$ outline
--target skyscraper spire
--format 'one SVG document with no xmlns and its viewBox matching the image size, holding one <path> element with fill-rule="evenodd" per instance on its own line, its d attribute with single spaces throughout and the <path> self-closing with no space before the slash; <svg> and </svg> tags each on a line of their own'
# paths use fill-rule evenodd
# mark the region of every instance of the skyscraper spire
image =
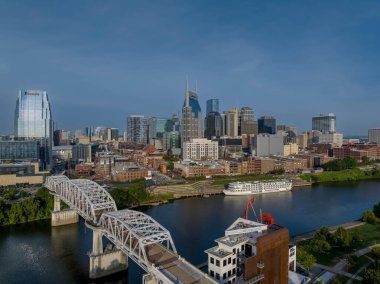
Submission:
<svg viewBox="0 0 380 284">
<path fill-rule="evenodd" d="M 186 101 L 185 106 L 188 107 L 189 107 L 189 96 L 188 81 L 188 77 L 186 77 L 186 91 L 185 95 L 186 97 Z"/>
</svg>

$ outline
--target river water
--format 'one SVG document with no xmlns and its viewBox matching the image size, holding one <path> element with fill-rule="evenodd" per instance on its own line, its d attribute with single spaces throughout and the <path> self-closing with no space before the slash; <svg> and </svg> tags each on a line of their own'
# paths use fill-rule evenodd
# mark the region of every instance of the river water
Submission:
<svg viewBox="0 0 380 284">
<path fill-rule="evenodd" d="M 93 283 L 88 278 L 89 260 L 87 254 L 90 250 L 92 245 L 92 232 L 84 226 L 83 220 L 77 224 L 52 228 L 49 219 L 32 223 L 0 228 L 0 283 Z M 269 212 L 274 216 L 277 223 L 287 227 L 291 235 L 295 235 L 313 230 L 325 225 L 329 226 L 344 223 L 360 218 L 363 211 L 372 209 L 373 205 L 380 201 L 380 181 L 364 181 L 362 182 L 316 185 L 310 188 L 295 188 L 291 192 L 275 193 L 255 196 L 255 209 L 258 214 L 261 207 L 264 212 Z M 229 197 L 220 195 L 207 198 L 193 198 L 178 200 L 160 206 L 141 209 L 154 218 L 170 231 L 179 254 L 194 264 L 199 264 L 207 260 L 204 250 L 216 245 L 214 240 L 224 234 L 224 230 L 238 217 L 243 215 L 247 196 Z M 142 270 L 130 259 L 128 271 L 119 274 L 102 280 L 96 283 L 141 283 Z"/>
</svg>

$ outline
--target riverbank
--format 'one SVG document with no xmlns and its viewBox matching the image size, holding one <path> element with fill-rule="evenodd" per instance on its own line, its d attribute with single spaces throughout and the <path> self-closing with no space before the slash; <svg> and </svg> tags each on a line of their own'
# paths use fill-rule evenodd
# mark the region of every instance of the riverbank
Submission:
<svg viewBox="0 0 380 284">
<path fill-rule="evenodd" d="M 367 180 L 373 180 L 380 179 L 380 170 L 376 169 L 366 170 L 362 170 L 355 168 L 357 169 L 350 169 L 341 171 L 333 172 L 325 172 L 318 174 L 304 174 L 299 177 L 305 181 L 313 183 L 336 182 L 356 181 Z"/>
</svg>

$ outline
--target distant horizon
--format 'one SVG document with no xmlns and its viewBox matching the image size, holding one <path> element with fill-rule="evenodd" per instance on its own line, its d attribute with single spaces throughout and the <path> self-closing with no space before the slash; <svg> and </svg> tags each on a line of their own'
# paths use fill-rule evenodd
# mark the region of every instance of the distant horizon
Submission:
<svg viewBox="0 0 380 284">
<path fill-rule="evenodd" d="M 364 133 L 380 125 L 377 114 L 380 103 L 380 86 L 378 78 L 380 71 L 380 18 L 378 14 L 380 2 L 368 1 L 355 2 L 337 1 L 290 2 L 276 1 L 265 2 L 249 1 L 161 1 L 157 3 L 138 1 L 87 2 L 70 0 L 56 3 L 47 0 L 33 1 L 20 0 L 0 2 L 0 74 L 2 81 L 0 88 L 0 134 L 13 133 L 14 110 L 18 91 L 22 89 L 40 89 L 48 91 L 54 122 L 61 129 L 82 129 L 87 126 L 105 125 L 126 131 L 126 118 L 133 113 L 159 117 L 168 117 L 181 111 L 184 98 L 186 76 L 190 79 L 191 90 L 198 84 L 200 106 L 205 114 L 207 99 L 219 98 L 221 111 L 234 107 L 250 107 L 254 110 L 256 119 L 263 115 L 273 115 L 278 123 L 296 127 L 301 132 L 311 129 L 311 116 L 332 112 L 337 116 L 337 130 L 342 133 Z"/>
</svg>

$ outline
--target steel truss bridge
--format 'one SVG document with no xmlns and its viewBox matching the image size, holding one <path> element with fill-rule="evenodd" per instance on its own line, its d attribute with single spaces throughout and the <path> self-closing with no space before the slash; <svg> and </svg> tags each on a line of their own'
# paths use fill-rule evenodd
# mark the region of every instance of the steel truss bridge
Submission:
<svg viewBox="0 0 380 284">
<path fill-rule="evenodd" d="M 127 209 L 123 210 L 118 210 L 114 201 L 111 196 L 103 187 L 92 181 L 83 179 L 71 180 L 64 176 L 51 176 L 46 179 L 45 186 L 56 196 L 62 199 L 71 209 L 75 209 L 78 214 L 89 224 L 100 229 L 103 236 L 107 237 L 118 248 L 141 267 L 148 274 L 144 276 L 143 282 L 150 283 L 217 283 L 207 275 L 178 255 L 177 251 L 169 231 L 151 217 L 141 212 Z"/>
</svg>

